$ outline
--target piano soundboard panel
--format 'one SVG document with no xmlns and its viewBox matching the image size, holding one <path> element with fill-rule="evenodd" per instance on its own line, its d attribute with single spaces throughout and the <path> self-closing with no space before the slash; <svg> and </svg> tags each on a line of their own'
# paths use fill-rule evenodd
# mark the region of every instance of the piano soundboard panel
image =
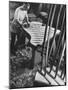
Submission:
<svg viewBox="0 0 68 90">
<path fill-rule="evenodd" d="M 42 23 L 33 21 L 33 22 L 30 23 L 30 27 L 28 28 L 24 28 L 26 32 L 28 32 L 31 36 L 31 41 L 30 41 L 33 45 L 37 46 L 35 45 L 42 45 L 44 37 L 45 27 L 47 26 L 42 26 Z M 52 29 L 50 31 L 49 38 L 52 38 L 54 33 L 54 28 L 51 27 L 50 29 Z M 57 30 L 56 34 L 59 34 L 60 32 L 61 31 Z M 46 41 L 47 39 L 47 37 L 48 33 L 46 36 Z M 48 28 L 46 29 L 49 29 L 49 25 Z"/>
</svg>

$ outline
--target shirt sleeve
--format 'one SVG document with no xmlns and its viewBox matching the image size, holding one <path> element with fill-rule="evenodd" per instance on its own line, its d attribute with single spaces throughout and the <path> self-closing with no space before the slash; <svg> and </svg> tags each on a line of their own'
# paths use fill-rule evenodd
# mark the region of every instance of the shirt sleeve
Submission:
<svg viewBox="0 0 68 90">
<path fill-rule="evenodd" d="M 18 13 L 19 15 L 19 11 L 21 7 L 22 6 L 19 7 L 15 10 L 14 19 L 17 19 L 19 22 L 19 17 Z"/>
<path fill-rule="evenodd" d="M 15 17 L 18 22 L 21 23 L 23 22 L 20 20 L 20 7 L 19 7 L 16 12 L 16 13 Z"/>
</svg>

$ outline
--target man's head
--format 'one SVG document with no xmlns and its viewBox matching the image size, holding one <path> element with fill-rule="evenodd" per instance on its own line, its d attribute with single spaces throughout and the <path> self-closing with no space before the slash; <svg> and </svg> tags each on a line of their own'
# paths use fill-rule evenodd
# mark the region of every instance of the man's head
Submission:
<svg viewBox="0 0 68 90">
<path fill-rule="evenodd" d="M 25 5 L 27 6 L 27 10 L 31 9 L 30 8 L 30 4 L 28 3 Z"/>
<path fill-rule="evenodd" d="M 29 10 L 30 6 L 30 4 L 28 3 L 24 3 L 21 8 L 23 10 Z"/>
</svg>

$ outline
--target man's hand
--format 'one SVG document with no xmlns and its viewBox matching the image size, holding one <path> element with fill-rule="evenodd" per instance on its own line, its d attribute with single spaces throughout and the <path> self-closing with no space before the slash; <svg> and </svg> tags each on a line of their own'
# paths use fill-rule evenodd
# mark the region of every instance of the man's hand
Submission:
<svg viewBox="0 0 68 90">
<path fill-rule="evenodd" d="M 27 23 L 23 25 L 25 29 L 26 28 L 29 28 L 31 26 L 29 25 L 31 24 Z"/>
</svg>

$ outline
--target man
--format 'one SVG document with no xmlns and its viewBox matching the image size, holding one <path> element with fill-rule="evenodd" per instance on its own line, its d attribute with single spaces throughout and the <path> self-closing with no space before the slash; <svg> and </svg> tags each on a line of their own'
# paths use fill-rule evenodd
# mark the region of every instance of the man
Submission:
<svg viewBox="0 0 68 90">
<path fill-rule="evenodd" d="M 17 8 L 14 15 L 14 18 L 10 27 L 11 29 L 10 28 L 11 32 L 11 43 L 10 47 L 11 49 L 11 53 L 15 54 L 15 50 L 16 51 L 18 46 L 21 42 L 21 37 L 22 39 L 22 43 L 24 43 L 25 38 L 24 33 L 24 28 L 23 30 L 24 23 L 28 24 L 29 20 L 28 22 L 28 16 L 27 12 L 29 9 L 30 5 L 28 4 L 23 4 L 23 5 Z M 17 35 L 17 40 L 16 38 Z M 22 37 L 22 36 L 23 36 L 24 37 Z"/>
<path fill-rule="evenodd" d="M 28 23 L 29 22 L 28 19 L 28 14 L 27 13 L 30 7 L 30 5 L 29 4 L 25 4 L 21 6 L 16 9 L 14 16 L 14 20 L 17 20 L 22 26 L 26 21 Z"/>
</svg>

